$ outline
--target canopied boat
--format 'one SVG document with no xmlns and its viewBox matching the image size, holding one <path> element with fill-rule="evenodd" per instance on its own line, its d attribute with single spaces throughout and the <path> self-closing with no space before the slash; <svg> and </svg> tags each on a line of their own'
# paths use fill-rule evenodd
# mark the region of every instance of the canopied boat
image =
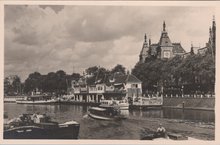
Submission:
<svg viewBox="0 0 220 145">
<path fill-rule="evenodd" d="M 103 107 L 110 106 L 117 107 L 121 110 L 128 110 L 129 108 L 129 104 L 127 100 L 125 99 L 121 100 L 103 100 L 99 101 L 101 102 L 100 106 Z"/>
<path fill-rule="evenodd" d="M 32 96 L 23 97 L 25 98 L 16 100 L 16 103 L 19 104 L 49 104 L 59 102 L 59 100 L 54 97 L 47 95 L 30 95 Z"/>
<path fill-rule="evenodd" d="M 4 139 L 77 139 L 78 137 L 80 125 L 75 121 L 71 121 L 60 124 L 56 122 L 51 121 L 50 117 L 49 117 L 44 114 L 43 115 L 37 114 L 23 114 L 16 118 L 12 119 L 7 122 L 4 122 Z"/>
<path fill-rule="evenodd" d="M 119 120 L 126 119 L 126 117 L 125 116 L 120 114 L 120 109 L 117 107 L 111 106 L 107 106 L 105 107 L 93 107 L 89 108 L 89 112 L 88 115 L 92 118 L 102 120 Z"/>
</svg>

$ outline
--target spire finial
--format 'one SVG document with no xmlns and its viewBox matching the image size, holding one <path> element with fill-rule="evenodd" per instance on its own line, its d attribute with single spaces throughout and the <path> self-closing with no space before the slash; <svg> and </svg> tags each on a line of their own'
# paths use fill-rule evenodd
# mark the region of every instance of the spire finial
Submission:
<svg viewBox="0 0 220 145">
<path fill-rule="evenodd" d="M 146 32 L 144 38 L 145 42 L 147 42 L 147 39 Z"/>
<path fill-rule="evenodd" d="M 213 15 L 213 21 L 215 21 L 215 15 Z"/>
<path fill-rule="evenodd" d="M 163 25 L 163 31 L 166 31 L 166 25 L 164 20 Z"/>
<path fill-rule="evenodd" d="M 190 53 L 193 54 L 194 54 L 193 43 L 191 40 L 191 49 Z"/>
</svg>

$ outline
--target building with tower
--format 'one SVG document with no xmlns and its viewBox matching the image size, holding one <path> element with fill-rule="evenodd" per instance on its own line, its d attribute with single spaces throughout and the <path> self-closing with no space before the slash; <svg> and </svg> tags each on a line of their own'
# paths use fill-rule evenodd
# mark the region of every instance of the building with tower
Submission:
<svg viewBox="0 0 220 145">
<path fill-rule="evenodd" d="M 198 49 L 198 54 L 202 55 L 206 55 L 204 54 L 208 53 L 212 54 L 213 57 L 215 57 L 216 49 L 216 25 L 215 18 L 213 15 L 212 27 L 209 28 L 209 38 L 208 42 L 207 42 L 205 47 Z"/>
<path fill-rule="evenodd" d="M 140 63 L 144 63 L 146 59 L 147 58 L 152 57 L 162 59 L 167 59 L 175 57 L 177 55 L 181 55 L 181 56 L 185 54 L 185 51 L 181 45 L 181 43 L 172 43 L 168 35 L 168 33 L 166 30 L 166 24 L 164 20 L 163 25 L 163 29 L 161 33 L 161 36 L 158 43 L 155 43 L 151 44 L 151 39 L 149 39 L 149 45 L 147 42 L 147 38 L 146 34 L 145 34 L 143 46 L 141 52 L 139 56 L 139 61 Z"/>
</svg>

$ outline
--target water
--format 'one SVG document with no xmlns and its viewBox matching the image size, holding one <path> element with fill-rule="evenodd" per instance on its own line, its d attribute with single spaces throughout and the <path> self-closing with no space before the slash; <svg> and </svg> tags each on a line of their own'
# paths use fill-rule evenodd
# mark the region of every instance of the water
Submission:
<svg viewBox="0 0 220 145">
<path fill-rule="evenodd" d="M 193 135 L 200 136 L 199 133 L 203 135 L 207 133 L 207 139 L 214 138 L 214 130 L 206 128 L 198 133 L 195 130 L 199 128 L 195 125 L 199 122 L 201 125 L 201 122 L 210 124 L 211 123 L 213 124 L 215 119 L 214 115 L 214 111 L 188 110 L 184 110 L 184 113 L 181 109 L 145 110 L 146 111 L 134 110 L 123 110 L 121 113 L 127 116 L 129 118 L 120 122 L 93 120 L 87 116 L 88 107 L 86 106 L 60 104 L 50 105 L 32 105 L 24 104 L 8 103 L 4 103 L 4 111 L 8 113 L 9 118 L 17 117 L 19 114 L 26 113 L 45 113 L 51 117 L 55 121 L 62 123 L 66 121 L 75 120 L 80 123 L 80 139 L 139 139 L 143 129 L 152 130 L 156 130 L 158 123 L 162 122 L 167 129 L 177 132 L 178 131 L 183 131 L 181 132 L 192 130 L 191 133 Z M 189 122 L 193 122 L 193 126 L 187 128 L 186 124 L 181 124 L 181 126 L 177 123 L 183 120 Z M 179 127 L 172 126 L 176 124 Z"/>
</svg>

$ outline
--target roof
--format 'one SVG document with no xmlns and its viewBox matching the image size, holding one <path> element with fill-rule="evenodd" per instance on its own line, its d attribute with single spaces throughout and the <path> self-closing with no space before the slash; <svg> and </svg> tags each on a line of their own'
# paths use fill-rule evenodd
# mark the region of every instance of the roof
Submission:
<svg viewBox="0 0 220 145">
<path fill-rule="evenodd" d="M 148 49 L 149 51 L 148 43 L 146 42 L 144 42 L 143 45 L 140 55 L 147 55 Z"/>
<path fill-rule="evenodd" d="M 151 55 L 156 55 L 157 53 L 158 44 L 151 44 L 150 48 L 151 50 Z"/>
<path fill-rule="evenodd" d="M 127 82 L 141 83 L 141 81 L 135 76 L 131 74 L 129 74 L 127 78 Z"/>
<path fill-rule="evenodd" d="M 129 75 L 123 75 L 115 77 L 115 82 L 114 83 L 118 84 L 122 83 L 126 83 L 130 82 L 135 83 L 141 83 L 141 82 L 138 78 L 131 74 L 127 74 Z"/>
<path fill-rule="evenodd" d="M 209 48 L 207 47 L 202 47 L 204 48 L 199 48 L 198 51 L 200 50 L 204 50 Z"/>
<path fill-rule="evenodd" d="M 163 31 L 160 38 L 159 42 L 159 46 L 165 47 L 168 46 L 173 46 L 171 42 L 167 32 L 165 31 Z"/>
<path fill-rule="evenodd" d="M 173 48 L 173 53 L 185 53 L 185 51 L 181 45 L 181 43 L 172 43 L 174 47 Z"/>
<path fill-rule="evenodd" d="M 96 81 L 96 77 L 87 78 L 86 81 L 87 85 L 91 86 L 95 86 L 97 84 L 104 84 L 108 86 L 114 85 L 117 84 L 130 83 L 141 83 L 141 81 L 135 76 L 131 74 L 126 74 L 126 75 L 122 73 L 115 73 L 110 75 L 106 75 L 102 77 L 101 77 L 97 80 Z M 79 84 L 80 86 L 85 84 L 81 83 L 83 84 Z"/>
</svg>

